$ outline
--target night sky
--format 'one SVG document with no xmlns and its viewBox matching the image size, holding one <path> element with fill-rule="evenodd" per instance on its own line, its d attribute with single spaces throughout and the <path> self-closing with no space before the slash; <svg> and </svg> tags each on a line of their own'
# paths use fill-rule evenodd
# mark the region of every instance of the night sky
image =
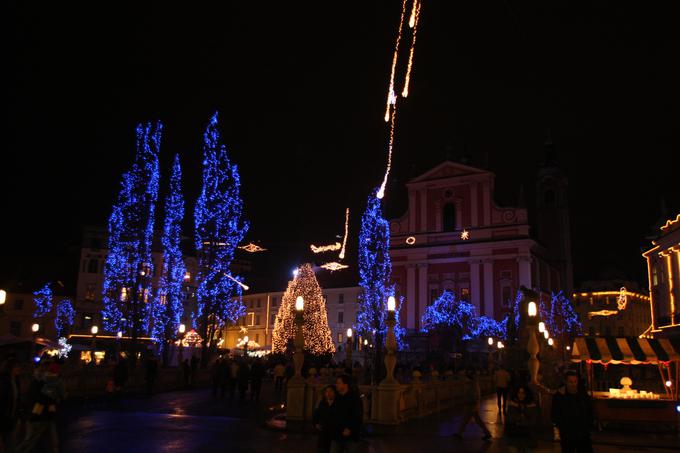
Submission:
<svg viewBox="0 0 680 453">
<path fill-rule="evenodd" d="M 9 78 L 0 167 L 2 191 L 0 279 L 61 280 L 74 283 L 79 243 L 84 225 L 105 225 L 124 170 L 133 160 L 135 122 L 159 119 L 165 124 L 161 161 L 166 180 L 173 153 L 181 154 L 188 205 L 193 205 L 199 190 L 202 134 L 211 113 L 219 111 L 222 134 L 232 159 L 240 167 L 246 214 L 253 225 L 248 237 L 273 250 L 259 265 L 271 274 L 288 275 L 293 265 L 305 257 L 309 242 L 330 242 L 341 232 L 345 206 L 353 210 L 351 246 L 355 250 L 359 219 L 371 188 L 380 183 L 385 166 L 387 130 L 382 118 L 400 1 L 355 1 L 300 2 L 136 2 L 132 3 L 4 2 L 2 13 L 10 58 L 3 71 Z M 385 199 L 387 216 L 401 216 L 406 204 L 404 182 L 449 157 L 496 171 L 496 201 L 513 205 L 523 184 L 530 200 L 549 131 L 569 181 L 576 281 L 621 276 L 647 284 L 640 248 L 661 215 L 661 200 L 666 200 L 668 218 L 680 212 L 680 191 L 673 156 L 678 153 L 680 85 L 678 17 L 651 4 L 622 2 L 516 1 L 450 1 L 424 0 L 409 99 L 400 101 L 393 176 Z M 189 217 L 185 234 L 191 234 Z"/>
</svg>

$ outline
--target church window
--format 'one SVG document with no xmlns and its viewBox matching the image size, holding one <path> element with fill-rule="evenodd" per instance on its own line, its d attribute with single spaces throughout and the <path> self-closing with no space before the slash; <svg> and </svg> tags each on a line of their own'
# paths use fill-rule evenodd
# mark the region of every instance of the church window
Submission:
<svg viewBox="0 0 680 453">
<path fill-rule="evenodd" d="M 442 218 L 443 231 L 454 231 L 456 228 L 456 209 L 454 205 L 449 203 L 444 206 L 443 211 Z"/>
</svg>

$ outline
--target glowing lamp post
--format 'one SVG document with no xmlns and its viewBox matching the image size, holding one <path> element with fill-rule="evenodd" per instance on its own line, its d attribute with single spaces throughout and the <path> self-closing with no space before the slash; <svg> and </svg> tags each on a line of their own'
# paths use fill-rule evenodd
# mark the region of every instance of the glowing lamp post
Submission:
<svg viewBox="0 0 680 453">
<path fill-rule="evenodd" d="M 552 338 L 548 338 L 548 345 L 552 347 L 554 343 L 554 340 Z"/>
<path fill-rule="evenodd" d="M 544 333 L 546 329 L 545 327 L 545 323 L 542 321 L 538 323 L 538 329 L 539 333 L 543 334 Z"/>
<path fill-rule="evenodd" d="M 0 289 L 0 315 L 1 317 L 4 313 L 3 310 L 4 304 L 5 306 L 7 294 L 5 290 Z"/>
<path fill-rule="evenodd" d="M 536 319 L 538 312 L 536 302 L 532 301 L 527 303 L 528 326 L 529 326 L 528 330 L 529 336 L 527 346 L 527 350 L 530 356 L 528 360 L 528 368 L 532 383 L 537 383 L 539 366 L 540 366 L 537 356 L 539 349 L 539 345 L 536 336 L 536 330 L 534 326 L 536 325 Z"/>
<path fill-rule="evenodd" d="M 544 330 L 543 333 L 544 338 L 547 340 L 550 338 L 550 335 L 548 331 L 546 330 Z"/>
<path fill-rule="evenodd" d="M 394 377 L 394 369 L 396 365 L 396 357 L 397 343 L 394 328 L 396 324 L 395 309 L 396 311 L 396 301 L 394 296 L 389 296 L 387 304 L 388 309 L 386 322 L 387 326 L 387 332 L 385 344 L 386 351 L 386 355 L 384 360 L 386 368 L 386 377 L 381 383 L 381 385 L 394 385 L 398 383 Z"/>
<path fill-rule="evenodd" d="M 186 327 L 185 324 L 180 324 L 178 328 L 179 349 L 178 358 L 178 365 L 182 365 L 181 364 L 183 360 L 183 338 L 186 331 Z"/>
<path fill-rule="evenodd" d="M 295 304 L 295 321 L 296 331 L 294 344 L 295 348 L 294 357 L 293 356 L 295 371 L 294 379 L 299 380 L 303 380 L 301 372 L 304 360 L 304 353 L 303 351 L 304 347 L 303 324 L 304 300 L 302 296 L 297 296 Z"/>
<path fill-rule="evenodd" d="M 346 332 L 346 362 L 347 362 L 346 366 L 351 369 L 352 369 L 352 335 L 353 333 L 351 328 L 348 328 Z"/>
<path fill-rule="evenodd" d="M 91 353 L 92 355 L 91 360 L 92 366 L 96 364 L 95 354 L 96 344 L 96 337 L 98 333 L 98 326 L 94 325 L 91 328 L 92 341 L 91 348 Z"/>
<path fill-rule="evenodd" d="M 31 327 L 32 333 L 35 335 L 33 336 L 37 336 L 37 334 L 40 328 L 40 325 L 37 323 L 33 323 Z"/>
</svg>

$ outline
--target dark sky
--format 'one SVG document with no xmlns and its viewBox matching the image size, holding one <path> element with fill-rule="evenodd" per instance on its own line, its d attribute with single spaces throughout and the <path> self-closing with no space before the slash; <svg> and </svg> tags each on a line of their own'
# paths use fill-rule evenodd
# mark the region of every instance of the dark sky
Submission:
<svg viewBox="0 0 680 453">
<path fill-rule="evenodd" d="M 105 225 L 123 171 L 132 162 L 135 122 L 160 119 L 165 125 L 161 160 L 166 173 L 174 153 L 182 155 L 188 203 L 193 204 L 199 189 L 202 132 L 211 114 L 218 109 L 224 138 L 233 161 L 240 166 L 247 217 L 253 222 L 250 236 L 276 251 L 267 260 L 268 272 L 287 274 L 311 241 L 324 242 L 341 232 L 345 206 L 352 208 L 354 240 L 368 191 L 380 182 L 385 165 L 387 132 L 382 115 L 400 1 L 306 2 L 133 2 L 128 7 L 120 3 L 4 2 L 3 11 L 10 59 L 3 72 L 9 75 L 1 161 L 2 227 L 0 254 L 2 277 L 74 280 L 78 243 L 83 225 Z M 645 283 L 640 247 L 659 216 L 662 197 L 673 216 L 680 211 L 680 191 L 673 156 L 678 153 L 680 87 L 678 17 L 656 5 L 624 2 L 518 1 L 424 1 L 409 99 L 400 104 L 393 177 L 385 203 L 388 215 L 400 216 L 406 204 L 403 182 L 448 157 L 470 156 L 473 163 L 497 172 L 497 202 L 514 203 L 522 183 L 530 194 L 549 129 L 569 180 L 576 281 L 616 273 Z"/>
</svg>

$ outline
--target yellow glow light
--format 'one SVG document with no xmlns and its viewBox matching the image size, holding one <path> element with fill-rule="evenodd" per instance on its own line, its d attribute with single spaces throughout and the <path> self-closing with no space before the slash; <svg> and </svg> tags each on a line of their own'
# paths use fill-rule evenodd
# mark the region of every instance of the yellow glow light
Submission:
<svg viewBox="0 0 680 453">
<path fill-rule="evenodd" d="M 389 296 L 388 298 L 388 302 L 387 307 L 388 305 L 388 311 L 395 311 L 396 307 L 396 300 L 394 296 Z"/>
<path fill-rule="evenodd" d="M 377 195 L 376 195 L 378 199 L 382 199 L 384 197 L 385 189 L 391 168 L 392 160 L 392 153 L 394 141 L 394 135 L 396 116 L 396 107 L 392 111 L 390 123 L 390 131 L 388 147 L 388 158 L 386 170 L 384 177 Z"/>
<path fill-rule="evenodd" d="M 413 6 L 411 17 L 409 24 L 413 31 L 411 46 L 410 48 L 406 74 L 405 78 L 404 87 L 402 91 L 402 95 L 405 99 L 408 95 L 409 91 L 410 77 L 412 69 L 413 59 L 416 41 L 417 33 L 417 27 L 420 15 L 420 9 L 421 3 L 417 0 L 415 0 Z"/>
<path fill-rule="evenodd" d="M 331 251 L 339 250 L 342 246 L 339 242 L 335 242 L 335 243 L 330 245 L 320 246 L 310 245 L 310 248 L 314 254 L 321 253 Z"/>
<path fill-rule="evenodd" d="M 391 116 L 392 106 L 396 104 L 396 98 L 394 94 L 394 80 L 396 67 L 398 56 L 398 52 L 401 39 L 404 20 L 406 9 L 406 0 L 402 0 L 402 8 L 398 30 L 394 50 L 391 71 L 389 86 L 387 94 L 385 117 L 384 116 L 385 122 L 389 121 Z"/>
<path fill-rule="evenodd" d="M 337 262 L 329 262 L 331 263 L 326 263 L 320 266 L 320 267 L 329 271 L 332 272 L 348 268 L 348 266 Z"/>
<path fill-rule="evenodd" d="M 268 250 L 266 249 L 261 247 L 251 242 L 249 244 L 242 246 L 237 247 L 250 253 L 255 253 L 260 252 Z"/>
<path fill-rule="evenodd" d="M 670 311 L 671 325 L 676 325 L 675 316 L 675 310 L 676 304 L 674 291 L 675 287 L 673 276 L 673 272 L 671 262 L 671 253 L 665 255 L 667 265 L 668 273 L 668 279 L 669 285 L 668 285 L 671 290 L 669 291 L 670 295 Z"/>
<path fill-rule="evenodd" d="M 470 236 L 470 234 L 468 230 L 464 229 L 461 233 L 460 238 L 463 240 L 469 240 Z"/>
<path fill-rule="evenodd" d="M 534 302 L 532 301 L 528 303 L 528 316 L 531 317 L 535 317 L 537 314 L 537 304 Z"/>
<path fill-rule="evenodd" d="M 341 251 L 339 255 L 339 259 L 344 259 L 345 255 L 346 246 L 348 235 L 348 230 L 349 212 L 349 208 L 346 208 L 345 224 L 344 229 L 344 234 L 342 246 Z"/>
<path fill-rule="evenodd" d="M 417 239 L 413 236 L 410 236 L 406 238 L 406 244 L 411 245 L 415 244 L 416 240 Z"/>
</svg>

